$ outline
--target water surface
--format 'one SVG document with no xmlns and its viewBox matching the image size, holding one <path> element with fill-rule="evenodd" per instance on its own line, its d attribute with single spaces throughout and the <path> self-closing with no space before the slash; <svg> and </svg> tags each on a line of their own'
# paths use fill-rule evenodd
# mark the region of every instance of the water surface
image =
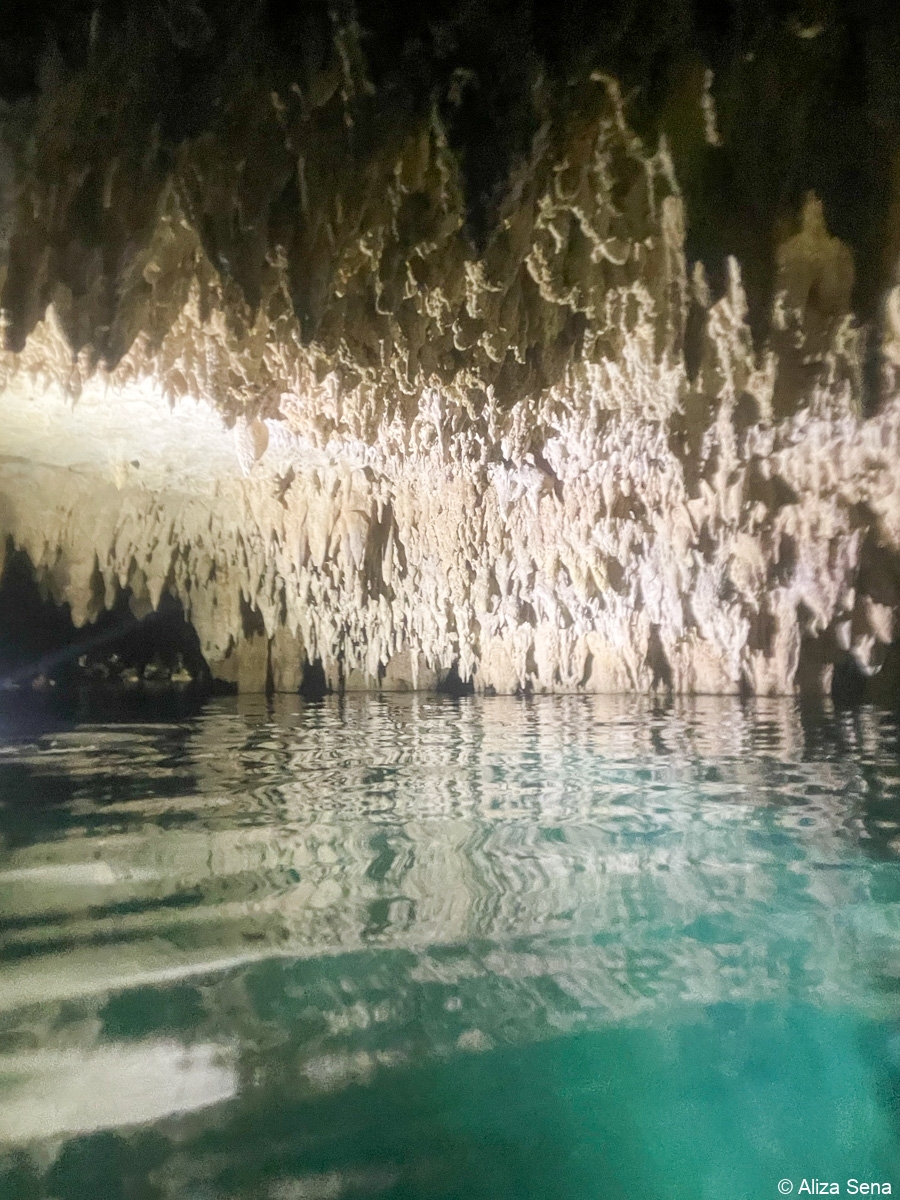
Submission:
<svg viewBox="0 0 900 1200">
<path fill-rule="evenodd" d="M 900 750 L 896 717 L 874 711 L 802 713 L 792 702 L 699 701 L 668 706 L 610 698 L 461 699 L 406 696 L 325 701 L 222 701 L 176 723 L 115 723 L 0 730 L 0 1198 L 160 1200 L 483 1197 L 493 1200 L 776 1197 L 780 1179 L 865 1180 L 900 1183 Z"/>
</svg>

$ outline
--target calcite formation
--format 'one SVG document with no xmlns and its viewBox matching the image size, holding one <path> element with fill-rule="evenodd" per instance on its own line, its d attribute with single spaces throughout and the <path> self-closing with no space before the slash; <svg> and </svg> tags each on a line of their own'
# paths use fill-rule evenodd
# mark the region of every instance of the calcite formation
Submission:
<svg viewBox="0 0 900 1200">
<path fill-rule="evenodd" d="M 437 106 L 395 116 L 368 78 L 355 25 L 337 31 L 332 57 L 298 80 L 249 77 L 224 101 L 216 129 L 183 138 L 166 158 L 157 128 L 136 144 L 127 99 L 112 105 L 90 69 L 50 81 L 36 116 L 9 109 L 1 168 L 4 353 L 0 359 L 0 533 L 29 556 L 49 596 L 70 605 L 76 625 L 91 621 L 127 587 L 135 613 L 149 612 L 167 591 L 181 600 L 213 672 L 246 690 L 295 689 L 315 661 L 332 688 L 432 688 L 451 673 L 485 691 L 829 692 L 835 670 L 875 674 L 891 648 L 900 597 L 900 283 L 885 287 L 869 321 L 854 316 L 855 254 L 829 230 L 829 210 L 810 190 L 778 231 L 761 339 L 744 282 L 753 264 L 728 255 L 716 284 L 686 243 L 693 217 L 666 134 L 637 135 L 617 78 L 595 69 L 571 81 L 563 108 L 536 97 L 537 131 L 513 165 L 486 235 L 472 232 L 461 165 Z M 722 145 L 712 72 L 701 70 L 687 100 L 709 153 Z"/>
</svg>

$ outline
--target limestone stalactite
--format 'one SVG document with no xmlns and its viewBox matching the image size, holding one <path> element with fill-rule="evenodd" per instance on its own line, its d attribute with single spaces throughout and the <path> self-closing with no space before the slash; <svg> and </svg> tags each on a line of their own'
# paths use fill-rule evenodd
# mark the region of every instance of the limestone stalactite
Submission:
<svg viewBox="0 0 900 1200">
<path fill-rule="evenodd" d="M 828 229 L 828 207 L 811 191 L 778 234 L 766 339 L 757 336 L 745 281 L 748 264 L 728 255 L 716 286 L 687 244 L 693 216 L 667 136 L 637 136 L 619 82 L 605 71 L 582 72 L 555 108 L 535 87 L 536 130 L 514 165 L 486 237 L 474 236 L 461 161 L 435 104 L 397 117 L 368 77 L 357 27 L 338 31 L 334 53 L 302 79 L 243 77 L 220 107 L 215 130 L 185 137 L 167 154 L 158 128 L 139 146 L 126 137 L 136 114 L 97 89 L 119 69 L 113 59 L 55 81 L 17 143 L 18 108 L 8 108 L 1 176 L 5 350 L 0 358 L 0 531 L 27 552 L 50 592 L 83 624 L 129 587 L 133 607 L 156 607 L 165 591 L 180 599 L 214 671 L 246 688 L 298 686 L 304 665 L 319 659 L 332 687 L 429 687 L 453 668 L 485 691 L 827 692 L 836 664 L 876 672 L 893 640 L 900 595 L 900 391 L 900 285 L 885 290 L 876 322 L 854 316 L 855 253 Z M 717 120 L 711 71 L 702 72 L 690 98 L 705 153 L 719 153 L 728 126 Z"/>
</svg>

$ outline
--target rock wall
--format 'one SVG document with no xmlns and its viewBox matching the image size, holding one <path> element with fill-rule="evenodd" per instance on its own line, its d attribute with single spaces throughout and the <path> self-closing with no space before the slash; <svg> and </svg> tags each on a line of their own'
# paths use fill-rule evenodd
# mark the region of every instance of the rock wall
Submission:
<svg viewBox="0 0 900 1200">
<path fill-rule="evenodd" d="M 728 255 L 715 283 L 689 245 L 693 216 L 666 133 L 637 136 L 618 81 L 602 70 L 581 71 L 560 104 L 532 86 L 537 129 L 513 164 L 487 232 L 474 230 L 464 164 L 436 104 L 397 117 L 395 97 L 376 94 L 352 23 L 336 31 L 333 55 L 299 82 L 238 76 L 214 131 L 183 137 L 167 156 L 158 133 L 138 147 L 129 102 L 108 103 L 114 60 L 52 79 L 34 116 L 10 108 L 6 125 L 30 120 L 30 139 L 7 134 L 8 219 L 2 276 L 6 350 L 0 358 L 0 530 L 28 553 L 51 593 L 85 623 L 129 586 L 134 607 L 154 607 L 166 590 L 179 598 L 216 673 L 248 689 L 298 686 L 304 665 L 320 659 L 329 684 L 344 688 L 432 686 L 452 669 L 484 691 L 828 692 L 835 668 L 876 672 L 892 640 L 900 595 L 900 391 L 900 286 L 885 286 L 869 321 L 854 316 L 855 251 L 830 233 L 824 202 L 809 190 L 777 229 L 762 339 L 743 278 L 760 268 Z M 710 72 L 701 72 L 684 101 L 709 153 L 722 144 Z"/>
</svg>

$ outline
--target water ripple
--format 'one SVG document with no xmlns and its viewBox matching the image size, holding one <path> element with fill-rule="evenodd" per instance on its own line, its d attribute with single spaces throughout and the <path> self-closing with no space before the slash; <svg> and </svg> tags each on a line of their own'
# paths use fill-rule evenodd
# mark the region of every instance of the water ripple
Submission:
<svg viewBox="0 0 900 1200">
<path fill-rule="evenodd" d="M 413 1070 L 464 1070 L 465 1061 L 611 1030 L 676 1028 L 724 1005 L 746 1014 L 801 1005 L 883 1023 L 900 1022 L 900 776 L 897 720 L 877 711 L 804 713 L 790 702 L 697 701 L 660 708 L 641 701 L 595 698 L 463 701 L 412 697 L 332 699 L 321 705 L 224 701 L 177 725 L 97 725 L 12 736 L 0 745 L 0 1142 L 60 1148 L 60 1138 L 152 1126 L 170 1147 L 155 1195 L 239 1195 L 241 1187 L 205 1184 L 245 1149 L 208 1149 L 216 1131 L 298 1104 L 309 1119 L 329 1097 L 389 1089 Z M 300 1152 L 294 1134 L 272 1130 L 274 1175 L 246 1195 L 440 1194 L 441 1154 L 327 1166 L 289 1167 Z M 177 1147 L 199 1137 L 208 1148 L 188 1162 Z M 38 1164 L 57 1151 L 32 1149 Z"/>
</svg>

